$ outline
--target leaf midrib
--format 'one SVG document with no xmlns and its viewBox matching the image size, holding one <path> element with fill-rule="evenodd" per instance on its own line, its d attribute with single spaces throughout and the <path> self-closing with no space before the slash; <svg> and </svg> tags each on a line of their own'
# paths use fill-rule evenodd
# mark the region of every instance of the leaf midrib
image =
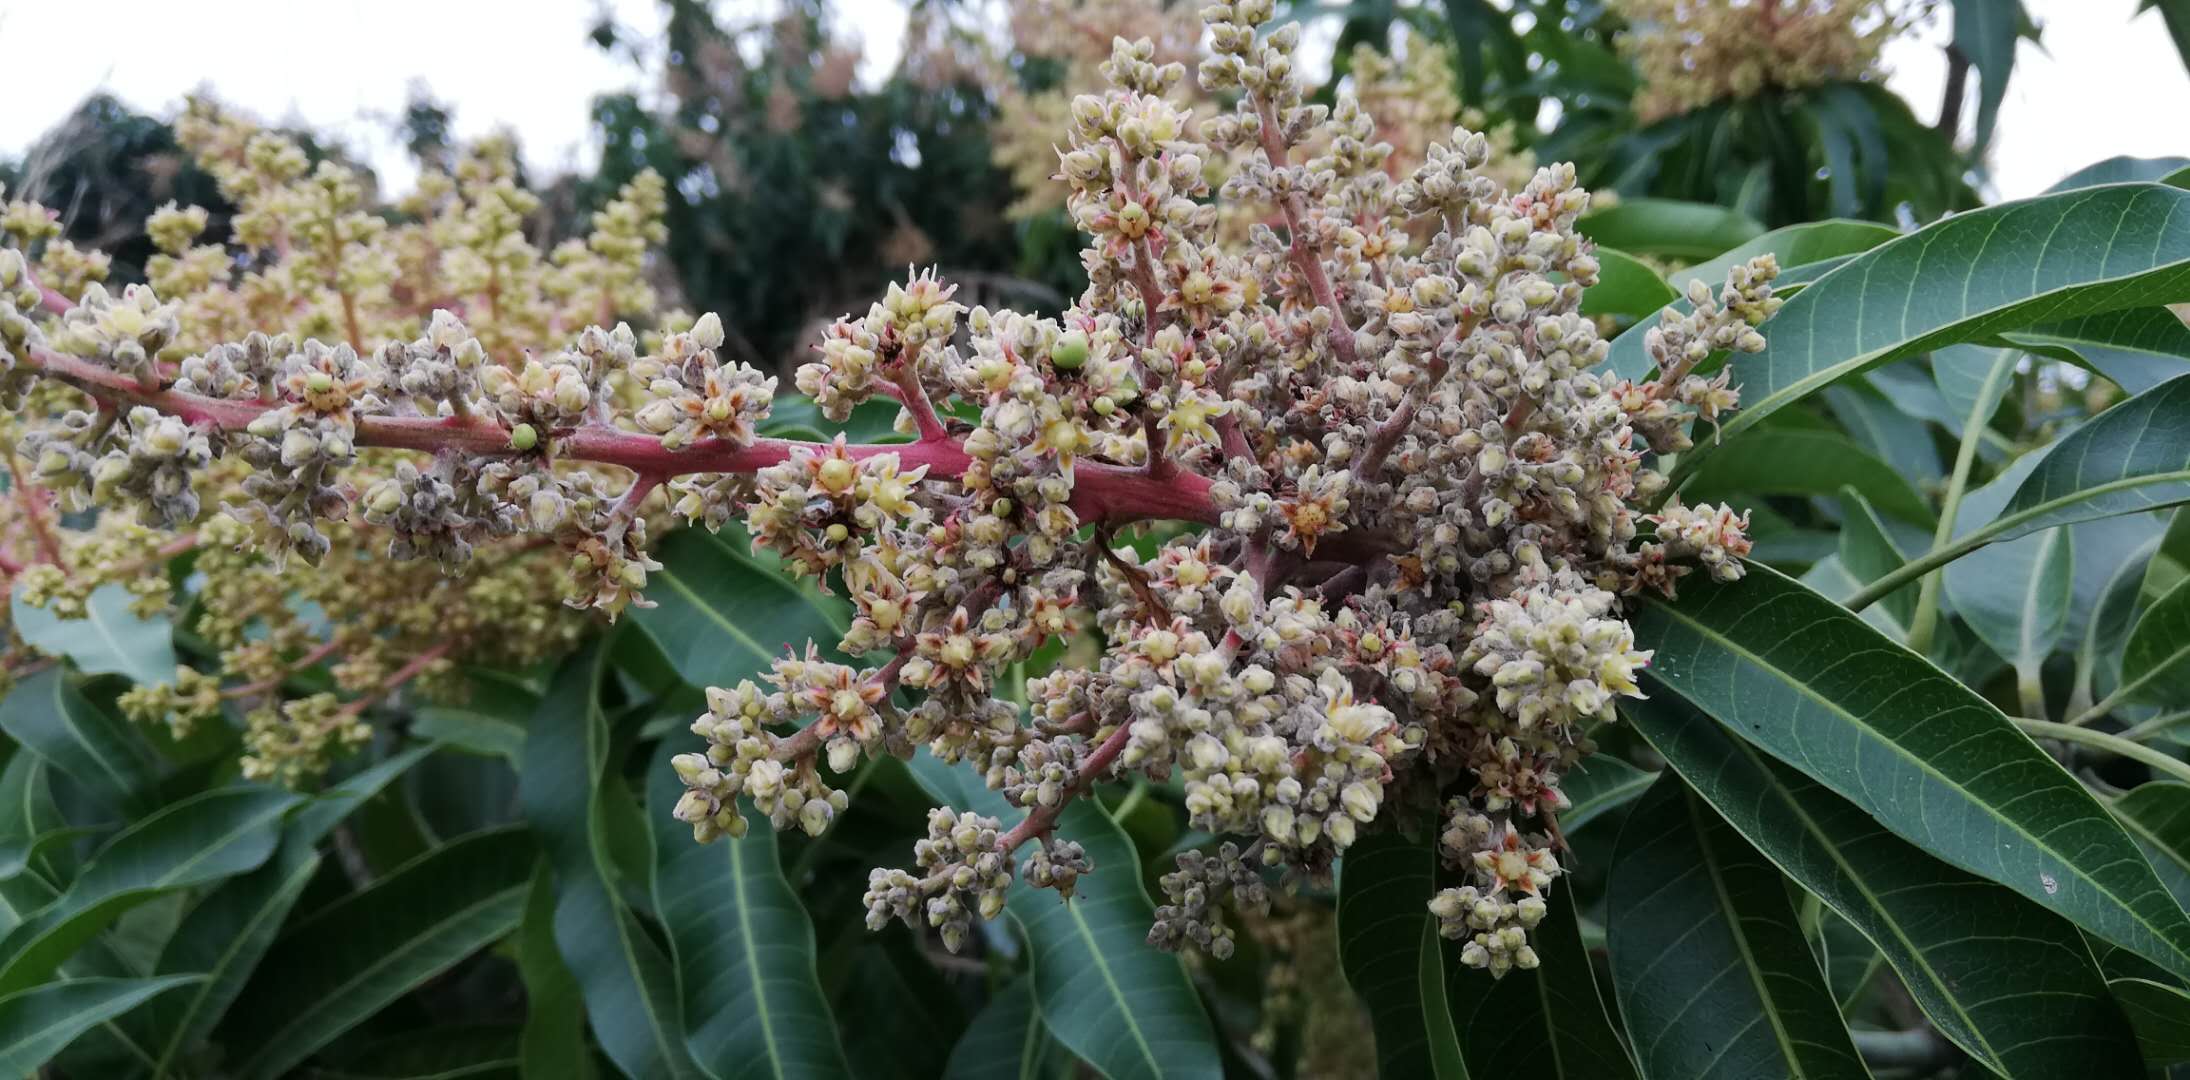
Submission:
<svg viewBox="0 0 2190 1080">
<path fill-rule="evenodd" d="M 1719 856 L 1712 845 L 1709 824 L 1699 813 L 1695 799 L 1682 791 L 1682 801 L 1696 835 L 1704 869 L 1726 920 L 1729 935 L 1734 941 L 1746 974 L 1763 1007 L 1763 1012 L 1789 1066 L 1797 1077 L 1806 1075 L 1802 1060 L 1783 1022 L 1776 999 L 1764 982 L 1757 959 L 1742 923 L 1742 917 L 1726 886 Z"/>
</svg>

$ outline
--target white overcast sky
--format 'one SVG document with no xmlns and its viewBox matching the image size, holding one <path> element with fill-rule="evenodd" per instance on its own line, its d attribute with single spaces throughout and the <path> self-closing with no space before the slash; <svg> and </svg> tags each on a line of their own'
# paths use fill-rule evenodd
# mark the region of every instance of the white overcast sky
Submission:
<svg viewBox="0 0 2190 1080">
<path fill-rule="evenodd" d="M 0 0 L 0 156 L 15 157 L 93 90 L 109 90 L 138 108 L 167 114 L 194 87 L 209 86 L 220 98 L 269 120 L 294 121 L 337 134 L 374 164 L 394 191 L 407 187 L 412 172 L 388 131 L 414 82 L 455 106 L 458 133 L 468 135 L 507 125 L 521 134 L 531 165 L 549 170 L 584 166 L 595 156 L 586 110 L 594 94 L 642 85 L 647 77 L 592 45 L 585 35 L 604 10 L 643 34 L 658 31 L 663 18 L 658 0 L 209 0 L 193 3 L 176 0 Z M 1995 194 L 2002 199 L 2034 194 L 2077 167 L 2115 154 L 2190 156 L 2190 83 L 2156 11 L 2133 17 L 2138 0 L 2025 0 L 2044 28 L 2044 49 L 2025 42 L 2001 117 L 1993 155 Z M 1894 84 L 1926 120 L 1936 114 L 1945 67 L 1935 43 L 1946 34 L 1940 25 L 1923 41 L 1903 41 L 1888 51 Z M 906 16 L 898 0 L 839 0 L 839 23 L 860 35 L 871 73 L 885 71 L 896 55 Z M 725 15 L 767 11 L 767 0 L 719 2 Z"/>
</svg>

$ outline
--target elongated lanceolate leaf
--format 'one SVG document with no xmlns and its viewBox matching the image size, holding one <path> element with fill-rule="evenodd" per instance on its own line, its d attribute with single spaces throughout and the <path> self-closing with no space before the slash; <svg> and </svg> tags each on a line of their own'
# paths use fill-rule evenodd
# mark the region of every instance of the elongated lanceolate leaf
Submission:
<svg viewBox="0 0 2190 1080">
<path fill-rule="evenodd" d="M 1608 940 L 1614 986 L 1644 1077 L 1692 1080 L 1770 1076 L 1858 1077 L 1867 1075 L 1797 920 L 1778 871 L 1668 773 L 1635 806 L 1623 827 L 1608 886 Z"/>
<path fill-rule="evenodd" d="M 2182 419 L 2190 414 L 2190 374 L 2172 380 L 2107 410 L 2053 444 L 1991 522 L 1967 522 L 1968 527 L 1980 525 L 1992 539 L 2008 539 L 2053 526 L 2182 503 L 2190 500 L 2190 428 Z"/>
<path fill-rule="evenodd" d="M 1944 583 L 1956 611 L 1979 637 L 2027 678 L 2035 681 L 2040 665 L 2062 640 L 2073 590 L 2073 543 L 2069 529 L 2058 528 L 1980 549 L 1948 566 Z"/>
<path fill-rule="evenodd" d="M 0 941 L 0 994 L 22 989 L 46 979 L 83 944 L 127 910 L 167 892 L 247 872 L 267 860 L 278 840 L 282 816 L 299 798 L 289 792 L 259 787 L 232 787 L 207 791 L 170 806 L 124 830 L 98 852 L 54 903 L 17 926 Z"/>
<path fill-rule="evenodd" d="M 1436 921 L 1427 906 L 1436 889 L 1438 854 L 1433 835 L 1413 838 L 1392 831 L 1363 838 L 1349 849 L 1340 871 L 1338 921 L 1340 961 L 1351 986 L 1367 1008 L 1374 1027 L 1378 1075 L 1449 1079 L 1469 1076 L 1446 996 L 1446 967 Z"/>
<path fill-rule="evenodd" d="M 1833 496 L 1844 486 L 1854 486 L 1880 511 L 1906 523 L 1928 529 L 1934 521 L 1928 502 L 1897 470 L 1838 433 L 1819 431 L 1765 430 L 1746 435 L 1732 453 L 1717 455 L 1698 473 L 1682 496 L 1690 502 L 1719 502 L 1734 494 Z"/>
<path fill-rule="evenodd" d="M 543 859 L 529 887 L 516 945 L 518 966 L 525 988 L 527 1009 L 519 1043 L 523 1075 L 529 1080 L 586 1080 L 592 1076 L 592 1056 L 587 1047 L 584 1001 L 580 987 L 561 958 L 554 937 L 555 892 L 552 873 Z"/>
<path fill-rule="evenodd" d="M 1856 806 L 1734 736 L 1652 682 L 1649 699 L 1622 701 L 1620 710 L 1715 811 L 1785 873 L 1869 939 L 1937 1029 L 1983 1065 L 2005 1076 L 2071 1075 L 2088 1066 L 2097 1075 L 2135 1075 L 2124 1023 L 2082 938 L 2070 924 L 2010 890 L 1937 860 L 1886 830 Z"/>
<path fill-rule="evenodd" d="M 1772 254 L 1784 269 L 1855 255 L 1897 238 L 1901 234 L 1890 226 L 1859 220 L 1835 219 L 1787 226 L 1764 234 L 1698 264 L 1676 272 L 1667 281 L 1683 294 L 1696 281 L 1715 291 L 1725 283 L 1728 270 L 1761 255 Z"/>
<path fill-rule="evenodd" d="M 1653 775 L 1608 754 L 1595 754 L 1585 758 L 1561 778 L 1560 791 L 1569 798 L 1571 806 L 1559 812 L 1559 820 L 1563 830 L 1570 835 L 1631 802 L 1645 791 L 1655 779 Z"/>
<path fill-rule="evenodd" d="M 583 990 L 588 1018 L 602 1049 L 619 1068 L 634 1077 L 701 1077 L 686 1048 L 675 969 L 619 895 L 621 880 L 608 829 L 608 797 L 625 797 L 608 787 L 610 759 L 609 730 L 599 699 L 608 649 L 596 644 L 566 661 L 544 699 L 526 740 L 520 790 L 525 810 L 555 871 L 556 901 L 553 934 L 567 966 Z M 641 851 L 650 867 L 651 840 L 642 838 Z"/>
<path fill-rule="evenodd" d="M 2128 978 L 2115 980 L 2111 986 L 2135 1030 L 2137 1043 L 2148 1066 L 2157 1068 L 2190 1062 L 2190 995 L 2178 988 L 2151 980 Z"/>
<path fill-rule="evenodd" d="M 2179 902 L 2190 908 L 2190 784 L 2171 781 L 2144 783 L 2120 796 L 2112 805 L 2114 812 L 2145 852 L 2160 879 Z"/>
<path fill-rule="evenodd" d="M 2150 184 L 2123 184 L 2006 203 L 1952 216 L 1855 257 L 1802 290 L 1763 329 L 1769 345 L 1763 353 L 1734 360 L 1734 375 L 1743 388 L 1742 408 L 1723 425 L 1728 440 L 1793 402 L 1850 374 L 1945 344 L 1978 339 L 2057 317 L 2066 310 L 2090 313 L 2190 300 L 2190 191 Z M 1709 452 L 1701 446 L 1679 466 L 1691 471 Z"/>
<path fill-rule="evenodd" d="M 1760 224 L 1740 212 L 1715 205 L 1654 198 L 1633 198 L 1585 215 L 1576 227 L 1595 243 L 1623 251 L 1686 261 L 1708 259 L 1760 236 L 1764 230 Z"/>
<path fill-rule="evenodd" d="M 1869 813 L 1887 828 L 1940 859 L 2018 891 L 2087 930 L 2173 971 L 2190 974 L 2190 921 L 2137 852 L 2135 845 L 2091 794 L 1984 699 L 1870 627 L 1861 618 L 1766 567 L 1752 566 L 1744 578 L 1729 585 L 1686 579 L 1675 602 L 1644 602 L 1632 616 L 1639 644 L 1656 650 L 1653 675 L 1663 688 Z"/>
<path fill-rule="evenodd" d="M 717 1080 L 841 1076 L 849 1070 L 815 967 L 814 926 L 778 862 L 775 831 L 767 816 L 740 802 L 749 826 L 748 835 L 699 845 L 670 815 L 684 789 L 669 761 L 681 749 L 674 739 L 665 741 L 650 772 L 648 814 L 654 824 L 655 861 L 653 891 L 678 975 L 689 1051 L 698 1067 Z"/>
<path fill-rule="evenodd" d="M 1540 962 L 1536 969 L 1511 971 L 1497 980 L 1480 970 L 1448 963 L 1447 992 L 1471 1074 L 1476 1077 L 1538 1076 L 1567 1080 L 1616 1080 L 1637 1076 L 1635 1066 L 1615 1033 L 1597 988 L 1590 958 L 1583 944 L 1572 894 L 1556 887 L 1549 899 L 1547 915 L 1529 935 Z"/>
<path fill-rule="evenodd" d="M 441 845 L 361 890 L 296 923 L 279 939 L 238 1002 L 222 1032 L 238 1076 L 284 1077 L 325 1045 L 428 980 L 510 933 L 517 925 L 537 849 L 525 829 L 507 828 L 470 835 Z"/>
<path fill-rule="evenodd" d="M 54 667 L 24 679 L 0 699 L 0 729 L 84 787 L 96 799 L 120 811 L 141 810 L 156 773 L 157 761 L 152 749 L 115 717 L 97 708 L 68 682 L 62 669 Z"/>
<path fill-rule="evenodd" d="M 2101 374 L 2131 394 L 2141 393 L 2171 378 L 2190 372 L 2190 327 L 2169 307 L 2152 307 L 2094 314 L 2060 322 L 2033 326 L 2003 335 L 2004 339 L 2029 350 L 2077 363 Z"/>
<path fill-rule="evenodd" d="M 2138 619 L 2123 651 L 2121 681 L 2122 693 L 2128 698 L 2179 706 L 2190 705 L 2190 579 L 2185 579 L 2159 598 Z"/>
<path fill-rule="evenodd" d="M 996 993 L 953 1048 L 945 1068 L 945 1080 L 1042 1080 L 1063 1074 L 1069 1067 L 1041 1022 L 1029 979 L 1017 979 Z"/>
<path fill-rule="evenodd" d="M 788 649 L 802 653 L 810 640 L 826 649 L 834 647 L 847 624 L 841 613 L 825 606 L 823 599 L 755 557 L 744 553 L 744 532 L 733 525 L 716 535 L 694 527 L 671 533 L 656 553 L 664 568 L 650 577 L 649 597 L 657 606 L 632 611 L 631 620 L 656 644 L 686 682 L 695 686 L 730 686 L 765 669 Z"/>
<path fill-rule="evenodd" d="M 134 597 L 122 584 L 110 582 L 95 589 L 87 600 L 83 619 L 64 619 L 23 599 L 22 590 L 15 590 L 11 611 L 17 633 L 28 643 L 49 654 L 68 658 L 79 670 L 93 674 L 120 674 L 139 684 L 163 684 L 175 681 L 177 661 L 172 642 L 172 627 L 166 618 L 143 619 L 129 609 Z"/>
<path fill-rule="evenodd" d="M 1024 933 L 1030 950 L 1036 1002 L 1046 1026 L 1064 1046 L 1114 1080 L 1145 1077 L 1217 1077 L 1222 1071 L 1211 1026 L 1178 958 L 1145 943 L 1154 908 L 1141 887 L 1138 858 L 1130 840 L 1098 805 L 1084 797 L 1071 803 L 1059 818 L 1058 835 L 1082 844 L 1095 868 L 1079 880 L 1073 900 L 1061 901 L 1056 893 L 1015 881 L 1007 897 L 1007 910 Z M 947 766 L 922 752 L 911 761 L 912 773 L 930 795 L 944 804 L 997 817 L 1007 829 L 1024 816 L 966 766 Z"/>
<path fill-rule="evenodd" d="M 192 982 L 193 976 L 140 979 L 93 977 L 46 983 L 0 997 L 0 1075 L 24 1076 L 33 1074 L 85 1032 L 123 1014 L 161 993 Z"/>
</svg>

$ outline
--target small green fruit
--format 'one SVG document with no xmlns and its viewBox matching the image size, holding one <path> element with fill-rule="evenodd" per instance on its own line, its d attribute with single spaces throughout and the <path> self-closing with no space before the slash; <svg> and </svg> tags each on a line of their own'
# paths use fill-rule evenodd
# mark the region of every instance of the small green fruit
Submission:
<svg viewBox="0 0 2190 1080">
<path fill-rule="evenodd" d="M 510 441 L 511 447 L 520 452 L 531 451 L 538 443 L 538 434 L 534 427 L 527 423 L 521 423 L 511 430 Z"/>
<path fill-rule="evenodd" d="M 1053 366 L 1059 371 L 1076 371 L 1083 367 L 1089 357 L 1090 345 L 1086 332 L 1076 330 L 1063 334 L 1051 348 L 1050 357 Z"/>
</svg>

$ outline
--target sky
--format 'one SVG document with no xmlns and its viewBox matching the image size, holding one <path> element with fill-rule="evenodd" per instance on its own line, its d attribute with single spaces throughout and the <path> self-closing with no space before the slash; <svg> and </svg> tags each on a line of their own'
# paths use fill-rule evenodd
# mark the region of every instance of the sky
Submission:
<svg viewBox="0 0 2190 1080">
<path fill-rule="evenodd" d="M 590 134 L 587 107 L 596 94 L 650 85 L 624 58 L 603 54 L 586 36 L 604 12 L 642 35 L 658 32 L 663 18 L 658 0 L 103 0 L 94 26 L 85 22 L 82 5 L 41 0 L 0 0 L 0 52 L 9 67 L 0 114 L 0 157 L 15 157 L 94 90 L 109 90 L 139 109 L 167 114 L 192 90 L 209 86 L 222 100 L 273 122 L 298 122 L 336 135 L 375 166 L 390 191 L 405 191 L 415 174 L 389 131 L 416 84 L 455 106 L 457 132 L 468 137 L 506 126 L 521 134 L 530 166 L 551 171 L 585 167 L 599 154 Z M 2138 0 L 2025 0 L 2043 30 L 2043 46 L 2023 42 L 1993 148 L 1991 193 L 2000 199 L 2032 195 L 2084 164 L 2114 155 L 2190 155 L 2190 79 L 2156 12 L 2134 15 Z M 1926 120 L 1937 113 L 1946 66 L 1937 44 L 1948 35 L 1943 20 L 1920 39 L 1895 42 L 1886 55 L 1892 84 Z M 906 16 L 900 0 L 839 0 L 840 24 L 858 31 L 870 76 L 887 70 L 896 56 Z M 717 5 L 725 14 L 759 14 L 771 8 L 767 0 L 731 0 Z"/>
</svg>

